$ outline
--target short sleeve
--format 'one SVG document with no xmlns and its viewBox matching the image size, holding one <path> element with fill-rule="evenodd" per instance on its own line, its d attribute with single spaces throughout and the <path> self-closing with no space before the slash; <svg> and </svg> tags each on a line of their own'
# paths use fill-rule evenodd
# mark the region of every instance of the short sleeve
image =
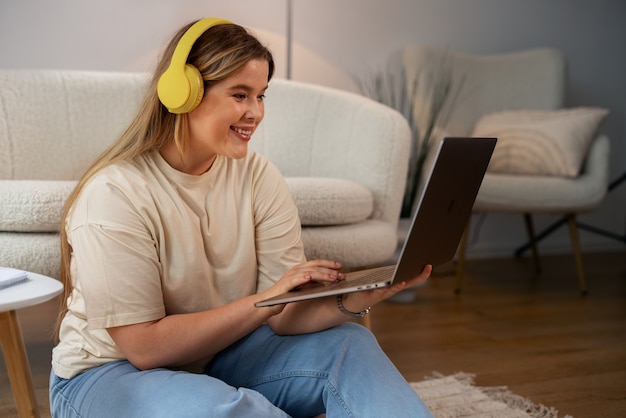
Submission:
<svg viewBox="0 0 626 418">
<path fill-rule="evenodd" d="M 72 273 L 75 289 L 83 297 L 89 329 L 98 329 L 156 320 L 166 315 L 161 288 L 160 267 L 155 239 L 135 207 L 126 199 L 123 192 L 109 184 L 98 184 L 84 189 L 74 209 L 68 224 L 68 237 L 72 250 Z"/>
</svg>

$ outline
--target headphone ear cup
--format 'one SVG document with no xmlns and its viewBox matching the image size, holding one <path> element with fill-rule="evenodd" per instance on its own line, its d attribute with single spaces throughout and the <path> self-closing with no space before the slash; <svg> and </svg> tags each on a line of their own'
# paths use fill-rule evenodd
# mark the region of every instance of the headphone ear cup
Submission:
<svg viewBox="0 0 626 418">
<path fill-rule="evenodd" d="M 185 74 L 189 87 L 189 95 L 185 104 L 172 113 L 188 113 L 195 109 L 200 103 L 203 97 L 204 91 L 204 81 L 200 72 L 196 67 L 190 64 L 185 64 Z"/>
<path fill-rule="evenodd" d="M 191 25 L 181 37 L 173 52 L 169 67 L 161 75 L 157 83 L 157 90 L 158 98 L 170 113 L 179 114 L 190 112 L 200 104 L 204 93 L 204 80 L 199 70 L 192 65 L 186 63 L 194 43 L 203 33 L 213 26 L 233 23 L 227 20 L 218 18 L 204 18 Z"/>
<path fill-rule="evenodd" d="M 204 91 L 204 84 L 202 76 L 198 69 L 194 66 L 186 63 L 183 72 L 169 69 L 160 77 L 157 87 L 158 96 L 160 100 L 170 113 L 178 114 L 187 113 L 196 108 L 200 103 L 202 99 Z"/>
</svg>

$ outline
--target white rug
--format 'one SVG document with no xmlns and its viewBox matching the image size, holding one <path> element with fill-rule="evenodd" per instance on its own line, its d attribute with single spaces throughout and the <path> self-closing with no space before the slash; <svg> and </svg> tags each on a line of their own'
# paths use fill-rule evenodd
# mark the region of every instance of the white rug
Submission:
<svg viewBox="0 0 626 418">
<path fill-rule="evenodd" d="M 553 408 L 534 403 L 527 399 L 512 393 L 505 387 L 480 387 L 474 386 L 474 375 L 463 373 L 447 376 L 434 373 L 432 377 L 420 382 L 412 382 L 411 385 L 434 414 L 435 418 L 458 418 L 462 417 L 481 418 L 559 418 L 558 411 Z M 572 418 L 570 415 L 561 418 Z"/>
</svg>

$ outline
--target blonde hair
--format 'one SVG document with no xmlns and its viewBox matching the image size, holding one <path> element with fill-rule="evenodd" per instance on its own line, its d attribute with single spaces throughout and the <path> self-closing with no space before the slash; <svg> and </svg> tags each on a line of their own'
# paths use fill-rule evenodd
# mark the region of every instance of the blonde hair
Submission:
<svg viewBox="0 0 626 418">
<path fill-rule="evenodd" d="M 105 167 L 123 161 L 129 161 L 147 153 L 158 151 L 173 140 L 176 147 L 182 154 L 187 147 L 189 139 L 187 121 L 187 114 L 171 114 L 161 103 L 157 95 L 157 84 L 160 77 L 169 65 L 171 57 L 180 39 L 194 22 L 191 22 L 179 30 L 171 39 L 157 65 L 142 102 L 136 115 L 130 124 L 114 144 L 100 155 L 85 172 L 66 202 L 63 211 L 60 231 L 61 259 L 60 278 L 64 285 L 64 292 L 54 335 L 58 338 L 61 321 L 68 310 L 68 300 L 73 290 L 70 268 L 72 249 L 68 241 L 66 228 L 67 217 L 87 182 Z M 205 90 L 236 73 L 251 60 L 259 59 L 268 61 L 269 71 L 268 81 L 272 78 L 274 71 L 274 62 L 270 51 L 243 27 L 233 24 L 225 24 L 212 27 L 202 34 L 194 44 L 187 60 L 199 70 L 203 77 Z"/>
</svg>

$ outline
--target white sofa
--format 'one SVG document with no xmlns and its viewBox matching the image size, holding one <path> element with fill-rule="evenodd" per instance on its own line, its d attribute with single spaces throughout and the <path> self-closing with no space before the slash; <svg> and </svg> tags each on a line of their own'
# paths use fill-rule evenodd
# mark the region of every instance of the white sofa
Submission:
<svg viewBox="0 0 626 418">
<path fill-rule="evenodd" d="M 251 148 L 267 157 L 277 165 L 286 178 L 300 213 L 307 258 L 323 257 L 339 260 L 347 267 L 381 264 L 392 256 L 397 244 L 397 227 L 408 162 L 410 134 L 406 121 L 399 113 L 367 98 L 337 90 L 275 78 L 267 93 L 265 119 L 251 142 Z M 101 72 L 34 70 L 0 71 L 0 266 L 7 266 L 59 277 L 59 253 L 58 232 L 62 205 L 79 177 L 93 159 L 118 136 L 134 113 L 146 81 L 146 74 Z"/>
</svg>

